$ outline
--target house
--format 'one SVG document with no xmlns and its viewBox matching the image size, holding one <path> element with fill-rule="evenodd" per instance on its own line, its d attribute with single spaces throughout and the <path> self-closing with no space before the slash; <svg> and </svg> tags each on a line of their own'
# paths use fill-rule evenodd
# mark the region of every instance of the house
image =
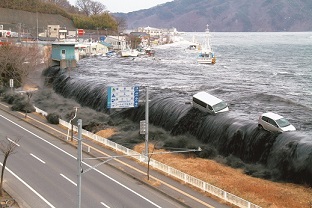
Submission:
<svg viewBox="0 0 312 208">
<path fill-rule="evenodd" d="M 137 30 L 137 32 L 144 32 L 150 35 L 150 44 L 152 45 L 156 45 L 163 44 L 171 42 L 175 42 L 178 32 L 176 29 L 177 28 L 163 29 L 155 28 L 151 27 L 147 26 L 149 27 L 139 27 Z"/>
<path fill-rule="evenodd" d="M 47 38 L 47 40 L 58 39 L 65 40 L 63 39 L 71 38 L 75 38 L 77 35 L 77 31 L 75 30 L 71 31 L 66 28 L 67 27 L 62 27 L 59 25 L 48 25 L 47 28 L 44 33 L 40 33 L 39 36 L 42 38 Z"/>
<path fill-rule="evenodd" d="M 106 42 L 98 42 L 98 51 L 99 53 L 104 55 L 105 54 L 113 49 L 113 46 L 110 44 Z"/>
<path fill-rule="evenodd" d="M 140 46 L 141 45 L 143 47 L 151 46 L 150 45 L 150 35 L 145 32 L 130 32 L 129 37 L 130 35 L 130 40 L 132 36 L 133 37 L 140 38 L 141 40 Z"/>
<path fill-rule="evenodd" d="M 82 42 L 75 45 L 75 55 L 77 61 L 86 56 L 99 55 L 104 55 L 108 52 L 113 49 L 113 46 L 111 44 L 104 42 Z"/>
<path fill-rule="evenodd" d="M 77 61 L 75 58 L 75 44 L 77 43 L 71 42 L 67 42 L 69 43 L 63 42 L 56 42 L 52 43 L 52 52 L 51 56 L 52 62 L 52 66 L 59 65 L 61 69 L 76 67 L 77 65 Z"/>
<path fill-rule="evenodd" d="M 105 42 L 111 45 L 113 50 L 118 50 L 125 49 L 127 46 L 126 40 L 125 36 L 107 36 L 105 40 Z"/>
<path fill-rule="evenodd" d="M 147 26 L 149 27 L 139 27 L 137 30 L 137 32 L 143 32 L 149 34 L 151 36 L 161 36 L 163 34 L 163 30 L 161 29 L 151 27 Z"/>
<path fill-rule="evenodd" d="M 47 28 L 47 33 L 46 37 L 57 38 L 59 38 L 59 35 L 60 25 L 48 25 Z"/>
<path fill-rule="evenodd" d="M 59 31 L 59 35 L 58 33 L 59 37 L 58 35 L 59 39 L 66 39 L 67 38 L 68 30 L 65 28 L 60 28 Z"/>
</svg>

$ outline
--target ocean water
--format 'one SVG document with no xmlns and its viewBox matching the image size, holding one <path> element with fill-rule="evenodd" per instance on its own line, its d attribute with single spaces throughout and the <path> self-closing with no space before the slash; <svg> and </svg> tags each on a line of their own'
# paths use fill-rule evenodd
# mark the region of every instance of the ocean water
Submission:
<svg viewBox="0 0 312 208">
<path fill-rule="evenodd" d="M 267 170 L 259 169 L 254 175 L 268 178 L 286 180 L 298 183 L 312 184 L 312 57 L 312 31 L 303 33 L 212 33 L 211 43 L 217 59 L 216 65 L 201 65 L 196 63 L 197 51 L 187 50 L 193 35 L 200 43 L 204 38 L 206 33 L 187 33 L 181 34 L 181 41 L 170 44 L 155 47 L 155 57 L 121 58 L 115 57 L 109 58 L 101 56 L 86 58 L 79 61 L 77 69 L 69 73 L 55 68 L 48 71 L 45 76 L 49 77 L 55 91 L 65 97 L 74 99 L 83 106 L 87 106 L 98 111 L 107 112 L 106 106 L 107 100 L 107 85 L 132 86 L 136 85 L 141 86 L 140 96 L 143 101 L 145 86 L 149 86 L 150 97 L 149 118 L 151 124 L 161 127 L 173 135 L 190 134 L 225 157 L 233 155 L 248 164 L 262 164 Z M 229 105 L 230 111 L 215 116 L 203 113 L 193 108 L 190 104 L 193 95 L 199 91 L 206 91 L 226 101 Z M 260 114 L 268 111 L 275 112 L 285 117 L 296 127 L 297 131 L 278 134 L 271 133 L 257 128 L 257 120 Z M 128 109 L 121 113 L 136 123 L 144 119 L 145 108 L 144 103 L 137 109 Z"/>
<path fill-rule="evenodd" d="M 193 94 L 199 91 L 206 91 L 228 102 L 231 111 L 239 113 L 244 117 L 256 122 L 260 113 L 268 111 L 272 111 L 280 114 L 287 118 L 298 130 L 312 135 L 312 33 L 212 33 L 211 43 L 218 62 L 214 65 L 200 65 L 196 63 L 196 57 L 198 52 L 186 49 L 193 37 L 199 42 L 203 41 L 206 33 L 186 33 L 181 35 L 182 41 L 156 47 L 156 54 L 154 58 L 141 58 L 129 59 L 100 57 L 83 59 L 78 64 L 79 77 L 93 82 L 117 85 L 130 85 L 149 86 L 152 94 L 163 93 L 172 93 L 183 94 L 185 98 L 191 100 Z"/>
</svg>

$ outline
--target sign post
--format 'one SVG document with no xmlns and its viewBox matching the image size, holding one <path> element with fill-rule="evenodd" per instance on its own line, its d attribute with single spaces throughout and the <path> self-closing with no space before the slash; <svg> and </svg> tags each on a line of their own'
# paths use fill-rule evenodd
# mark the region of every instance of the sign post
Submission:
<svg viewBox="0 0 312 208">
<path fill-rule="evenodd" d="M 14 80 L 12 79 L 10 79 L 9 82 L 10 87 L 12 92 L 13 92 L 14 82 Z"/>
<path fill-rule="evenodd" d="M 84 29 L 78 29 L 77 32 L 78 37 L 79 36 L 83 36 L 85 33 Z"/>
</svg>

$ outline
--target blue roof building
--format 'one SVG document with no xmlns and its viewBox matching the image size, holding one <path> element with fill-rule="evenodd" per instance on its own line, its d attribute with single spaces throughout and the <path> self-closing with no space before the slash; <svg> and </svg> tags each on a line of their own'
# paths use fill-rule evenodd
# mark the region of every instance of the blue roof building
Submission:
<svg viewBox="0 0 312 208">
<path fill-rule="evenodd" d="M 63 42 L 58 42 L 56 43 L 52 43 L 52 55 L 51 53 L 52 64 L 53 66 L 58 65 L 63 69 L 66 68 L 71 67 L 75 67 L 77 66 L 77 62 L 75 58 L 75 43 L 73 42 L 67 42 L 69 43 Z"/>
</svg>

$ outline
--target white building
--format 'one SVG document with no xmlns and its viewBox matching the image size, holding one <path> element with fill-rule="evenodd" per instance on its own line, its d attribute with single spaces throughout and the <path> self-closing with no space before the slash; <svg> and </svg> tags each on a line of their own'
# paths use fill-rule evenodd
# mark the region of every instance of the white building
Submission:
<svg viewBox="0 0 312 208">
<path fill-rule="evenodd" d="M 178 34 L 177 30 L 175 29 L 177 28 L 163 29 L 155 28 L 151 27 L 147 26 L 149 27 L 139 27 L 137 30 L 137 32 L 144 32 L 150 35 L 151 36 L 160 36 L 169 35 L 174 36 Z"/>
<path fill-rule="evenodd" d="M 125 49 L 127 46 L 126 40 L 125 36 L 107 36 L 105 40 L 105 42 L 111 44 L 114 50 L 118 50 Z"/>
<path fill-rule="evenodd" d="M 161 29 L 151 27 L 147 26 L 149 27 L 139 27 L 137 30 L 137 32 L 144 32 L 150 35 L 151 36 L 161 36 L 163 34 L 163 30 Z"/>
<path fill-rule="evenodd" d="M 3 29 L 3 25 L 0 25 L 0 37 L 11 37 L 11 30 L 5 30 Z"/>
<path fill-rule="evenodd" d="M 54 38 L 61 39 L 73 38 L 76 37 L 77 32 L 76 30 L 72 31 L 70 31 L 65 28 L 60 27 L 60 25 L 48 25 L 47 28 L 44 33 L 40 33 L 39 36 L 42 37 Z"/>
</svg>

